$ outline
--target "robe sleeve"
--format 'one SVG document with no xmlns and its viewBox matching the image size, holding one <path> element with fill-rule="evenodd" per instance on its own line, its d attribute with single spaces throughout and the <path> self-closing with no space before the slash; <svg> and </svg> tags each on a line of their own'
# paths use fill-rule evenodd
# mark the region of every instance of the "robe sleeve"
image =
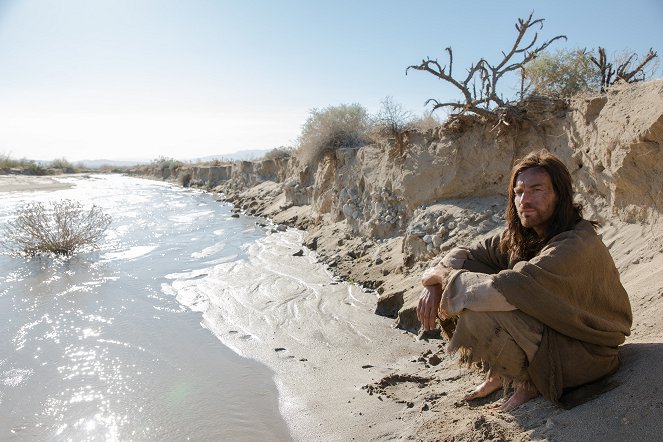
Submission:
<svg viewBox="0 0 663 442">
<path fill-rule="evenodd" d="M 477 243 L 468 250 L 469 256 L 463 264 L 463 268 L 473 272 L 493 274 L 509 268 L 509 261 L 508 254 L 502 253 L 500 249 L 500 245 L 501 235 L 496 235 Z"/>
<path fill-rule="evenodd" d="M 459 247 L 455 247 L 448 252 L 443 258 L 441 262 L 443 266 L 453 269 L 462 269 L 465 262 L 469 259 L 473 259 L 469 250 L 465 248 Z"/>
<path fill-rule="evenodd" d="M 450 279 L 442 295 L 441 308 L 450 315 L 458 315 L 465 309 L 476 311 L 509 311 L 516 310 L 516 307 L 509 303 L 506 299 L 493 285 L 493 277 L 487 274 L 470 272 L 465 270 L 456 270 L 450 277 Z"/>
</svg>

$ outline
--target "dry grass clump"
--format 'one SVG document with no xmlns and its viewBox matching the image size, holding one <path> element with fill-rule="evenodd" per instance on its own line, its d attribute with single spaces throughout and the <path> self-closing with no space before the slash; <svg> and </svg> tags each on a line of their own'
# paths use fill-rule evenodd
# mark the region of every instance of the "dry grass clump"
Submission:
<svg viewBox="0 0 663 442">
<path fill-rule="evenodd" d="M 47 175 L 47 170 L 41 165 L 32 160 L 22 159 L 19 160 L 11 158 L 8 154 L 0 154 L 0 173 L 3 173 L 3 171 L 8 171 L 12 169 L 17 169 L 27 174 L 32 175 Z"/>
<path fill-rule="evenodd" d="M 291 147 L 285 146 L 281 146 L 272 149 L 265 154 L 262 159 L 265 160 L 276 160 L 289 158 L 292 154 L 293 150 Z"/>
<path fill-rule="evenodd" d="M 28 203 L 19 209 L 17 217 L 6 225 L 3 233 L 4 241 L 3 246 L 12 253 L 32 255 L 47 254 L 70 255 L 76 251 L 94 248 L 111 222 L 111 217 L 103 213 L 100 207 L 94 205 L 87 210 L 78 202 L 67 199 L 46 204 L 39 202 Z"/>
<path fill-rule="evenodd" d="M 344 104 L 336 106 L 330 106 L 321 110 L 313 109 L 303 126 L 302 131 L 298 139 L 296 154 L 301 164 L 307 165 L 317 163 L 327 151 L 343 148 L 352 148 L 361 146 L 369 143 L 369 129 L 370 125 L 368 113 L 364 107 L 356 104 Z"/>
<path fill-rule="evenodd" d="M 415 129 L 414 123 L 415 119 L 414 115 L 410 112 L 403 109 L 402 105 L 393 101 L 391 97 L 386 97 L 381 103 L 381 107 L 377 115 L 374 117 L 372 130 L 376 141 L 383 141 L 393 139 L 396 148 L 400 157 L 404 153 L 407 143 L 407 133 Z"/>
</svg>

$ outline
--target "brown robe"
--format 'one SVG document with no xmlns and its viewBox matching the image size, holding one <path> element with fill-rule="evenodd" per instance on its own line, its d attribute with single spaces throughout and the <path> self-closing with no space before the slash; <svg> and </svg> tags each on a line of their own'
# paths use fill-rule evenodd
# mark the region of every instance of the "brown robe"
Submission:
<svg viewBox="0 0 663 442">
<path fill-rule="evenodd" d="M 491 274 L 492 287 L 505 297 L 507 302 L 544 325 L 539 347 L 527 368 L 530 380 L 546 399 L 557 401 L 564 389 L 595 380 L 614 371 L 618 365 L 617 348 L 630 333 L 632 314 L 628 296 L 619 279 L 619 274 L 606 247 L 589 222 L 581 220 L 574 229 L 554 236 L 538 255 L 528 261 L 510 262 L 508 255 L 500 252 L 500 235 L 492 237 L 470 249 L 462 267 L 468 271 Z"/>
</svg>

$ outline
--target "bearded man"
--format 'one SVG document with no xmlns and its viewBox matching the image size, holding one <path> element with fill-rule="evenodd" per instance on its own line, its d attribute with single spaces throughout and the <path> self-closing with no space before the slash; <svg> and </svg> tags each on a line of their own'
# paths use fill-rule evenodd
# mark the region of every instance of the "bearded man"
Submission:
<svg viewBox="0 0 663 442">
<path fill-rule="evenodd" d="M 506 212 L 506 230 L 470 248 L 456 248 L 449 252 L 437 266 L 426 271 L 422 277 L 423 288 L 416 313 L 424 331 L 436 329 L 436 316 L 443 320 L 456 317 L 456 327 L 449 344 L 449 351 L 461 353 L 461 362 L 471 364 L 477 362 L 488 368 L 486 380 L 464 399 L 469 400 L 484 397 L 510 383 L 516 390 L 499 408 L 508 412 L 540 394 L 554 402 L 558 401 L 564 389 L 591 382 L 613 373 L 619 365 L 618 347 L 630 333 L 632 316 L 629 298 L 620 281 L 618 272 L 608 250 L 595 231 L 597 223 L 583 219 L 581 205 L 574 204 L 571 176 L 562 162 L 545 149 L 531 153 L 516 163 L 511 174 Z"/>
</svg>

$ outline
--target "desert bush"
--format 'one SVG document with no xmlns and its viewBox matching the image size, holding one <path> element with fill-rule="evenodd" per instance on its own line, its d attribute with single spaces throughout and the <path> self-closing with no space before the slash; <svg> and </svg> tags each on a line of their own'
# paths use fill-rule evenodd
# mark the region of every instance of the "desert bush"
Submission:
<svg viewBox="0 0 663 442">
<path fill-rule="evenodd" d="M 45 204 L 41 202 L 34 202 L 26 204 L 19 209 L 17 217 L 6 225 L 3 233 L 4 241 L 3 245 L 9 252 L 35 255 L 51 253 L 62 255 L 69 255 L 76 251 L 94 248 L 111 222 L 111 217 L 103 213 L 100 207 L 94 205 L 87 210 L 78 202 L 71 200 L 62 200 Z"/>
<path fill-rule="evenodd" d="M 30 162 L 24 169 L 25 172 L 31 175 L 46 175 L 48 172 L 46 168 L 39 164 L 35 162 Z"/>
<path fill-rule="evenodd" d="M 191 183 L 192 176 L 191 172 L 186 171 L 188 172 L 180 173 L 178 176 L 178 183 L 183 187 L 188 187 L 193 184 Z"/>
<path fill-rule="evenodd" d="M 12 158 L 7 154 L 0 154 L 0 168 L 4 169 L 17 168 L 23 166 L 23 164 L 28 161 L 26 160 L 20 161 Z"/>
<path fill-rule="evenodd" d="M 167 158 L 162 156 L 158 158 L 151 161 L 151 165 L 161 171 L 163 173 L 166 169 L 172 174 L 184 164 L 180 161 L 176 160 L 172 158 Z"/>
<path fill-rule="evenodd" d="M 551 95 L 558 97 L 568 97 L 585 92 L 599 92 L 601 79 L 599 69 L 593 64 L 591 54 L 584 49 L 576 48 L 543 53 L 525 65 L 522 72 L 524 83 L 522 92 L 523 96 L 529 94 Z"/>
<path fill-rule="evenodd" d="M 292 155 L 293 149 L 287 146 L 281 146 L 272 149 L 265 154 L 262 159 L 265 160 L 269 160 L 284 159 L 288 158 Z"/>
<path fill-rule="evenodd" d="M 442 121 L 435 116 L 432 111 L 425 111 L 421 117 L 417 118 L 412 122 L 412 126 L 417 130 L 423 133 L 427 132 L 436 128 L 442 125 Z"/>
<path fill-rule="evenodd" d="M 32 160 L 22 159 L 19 160 L 11 158 L 9 154 L 0 154 L 0 169 L 19 169 L 28 174 L 33 175 L 46 175 L 46 168 L 45 168 L 36 162 Z"/>
<path fill-rule="evenodd" d="M 414 129 L 414 116 L 411 112 L 404 110 L 401 104 L 394 102 L 391 97 L 387 97 L 381 101 L 381 107 L 377 114 L 373 119 L 372 124 L 373 133 L 376 135 L 378 140 L 385 137 L 393 139 L 396 147 L 400 154 L 403 154 L 407 144 L 407 132 Z"/>
<path fill-rule="evenodd" d="M 336 106 L 330 106 L 321 110 L 313 109 L 302 127 L 302 131 L 297 141 L 296 155 L 302 164 L 306 165 L 317 163 L 327 151 L 342 148 L 353 148 L 368 143 L 369 119 L 368 113 L 364 107 L 356 104 L 344 104 Z"/>
<path fill-rule="evenodd" d="M 64 173 L 76 173 L 81 171 L 71 163 L 64 158 L 59 158 L 61 159 L 56 159 L 52 161 L 48 164 L 48 168 L 61 170 Z"/>
</svg>

